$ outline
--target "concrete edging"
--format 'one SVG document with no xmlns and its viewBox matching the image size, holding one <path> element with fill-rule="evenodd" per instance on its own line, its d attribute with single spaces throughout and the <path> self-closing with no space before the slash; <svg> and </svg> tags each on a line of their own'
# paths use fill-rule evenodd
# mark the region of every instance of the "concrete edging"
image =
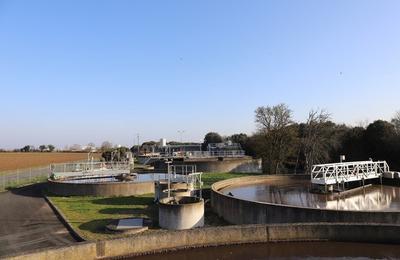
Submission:
<svg viewBox="0 0 400 260">
<path fill-rule="evenodd" d="M 98 243 L 98 257 L 104 259 L 109 259 L 153 253 L 190 248 L 217 246 L 225 245 L 257 243 L 280 242 L 319 241 L 367 242 L 388 243 L 400 243 L 400 226 L 368 224 L 366 225 L 342 224 L 310 223 L 304 224 L 297 224 L 255 225 L 245 225 L 218 227 L 211 227 L 179 231 L 173 231 L 156 234 L 144 234 L 136 239 L 128 238 L 124 238 L 102 241 L 100 245 Z"/>
<path fill-rule="evenodd" d="M 12 257 L 12 259 L 66 259 L 66 255 L 71 259 L 81 259 L 83 255 L 87 259 L 112 259 L 147 254 L 190 248 L 206 247 L 237 244 L 280 242 L 321 241 L 360 242 L 385 243 L 400 244 L 400 225 L 370 224 L 336 223 L 297 223 L 295 224 L 283 224 L 265 225 L 261 224 L 253 225 L 243 225 L 199 228 L 188 230 L 150 232 L 127 237 L 91 242 L 80 243 L 74 246 L 52 249 L 43 250 L 39 252 Z"/>
<path fill-rule="evenodd" d="M 57 217 L 67 229 L 71 234 L 77 242 L 81 242 L 86 241 L 80 233 L 74 229 L 68 220 L 64 215 L 58 208 L 56 205 L 54 205 L 52 201 L 47 196 L 43 194 L 43 196 L 45 200 L 53 211 Z"/>
<path fill-rule="evenodd" d="M 96 252 L 96 242 L 83 242 L 81 243 L 67 246 L 48 249 L 43 250 L 43 249 L 36 250 L 31 252 L 17 255 L 10 255 L 5 257 L 5 259 L 24 260 L 33 260 L 31 259 L 40 260 L 49 260 L 72 259 L 97 259 Z"/>
</svg>

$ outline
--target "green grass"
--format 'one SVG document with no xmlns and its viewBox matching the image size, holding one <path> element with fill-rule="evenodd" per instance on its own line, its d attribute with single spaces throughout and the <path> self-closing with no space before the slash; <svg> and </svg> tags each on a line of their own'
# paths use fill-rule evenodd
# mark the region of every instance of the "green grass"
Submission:
<svg viewBox="0 0 400 260">
<path fill-rule="evenodd" d="M 88 197 L 74 196 L 70 197 L 48 196 L 51 200 L 63 213 L 71 224 L 82 236 L 88 240 L 97 240 L 121 236 L 115 234 L 109 233 L 105 231 L 105 227 L 110 221 L 114 219 L 134 217 L 145 217 L 153 220 L 153 225 L 148 232 L 161 232 L 158 228 L 158 206 L 153 202 L 154 194 L 146 194 L 148 195 L 123 197 Z M 204 188 L 209 188 L 214 182 L 230 178 L 247 176 L 252 174 L 226 173 L 204 173 L 202 179 L 204 184 Z M 213 213 L 208 201 L 205 207 L 205 226 L 217 226 L 226 225 L 226 222 Z"/>
<path fill-rule="evenodd" d="M 112 237 L 116 236 L 105 231 L 105 227 L 111 220 L 116 219 L 134 217 L 143 217 L 151 219 L 156 222 L 158 218 L 157 207 L 153 202 L 154 195 L 150 194 L 144 195 L 135 197 L 131 196 L 127 197 L 84 197 L 78 196 L 68 197 L 48 196 L 51 200 L 63 213 L 73 227 L 83 236 L 89 240 L 97 240 Z"/>
<path fill-rule="evenodd" d="M 204 189 L 209 188 L 211 188 L 211 185 L 216 182 L 219 181 L 232 178 L 248 176 L 255 175 L 261 175 L 258 173 L 251 173 L 253 174 L 245 173 L 205 173 L 202 175 L 203 187 Z"/>
</svg>

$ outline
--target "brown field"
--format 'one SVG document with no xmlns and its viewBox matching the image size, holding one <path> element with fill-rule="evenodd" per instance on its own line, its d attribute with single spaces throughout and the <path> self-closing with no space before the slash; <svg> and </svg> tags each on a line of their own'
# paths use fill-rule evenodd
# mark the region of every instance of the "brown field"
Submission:
<svg viewBox="0 0 400 260">
<path fill-rule="evenodd" d="M 20 153 L 7 152 L 3 153 L 0 153 L 0 172 L 3 171 L 42 166 L 48 165 L 52 163 L 58 163 L 75 161 L 87 159 L 87 153 L 73 153 L 51 152 L 53 153 L 44 152 Z M 100 154 L 96 154 L 93 156 L 97 159 L 99 159 L 101 155 Z"/>
</svg>

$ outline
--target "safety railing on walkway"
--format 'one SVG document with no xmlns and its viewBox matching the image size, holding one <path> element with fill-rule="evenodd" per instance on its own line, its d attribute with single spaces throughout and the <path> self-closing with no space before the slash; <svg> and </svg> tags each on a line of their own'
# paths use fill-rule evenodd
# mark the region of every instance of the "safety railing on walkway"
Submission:
<svg viewBox="0 0 400 260">
<path fill-rule="evenodd" d="M 186 157 L 193 158 L 199 158 L 218 157 L 243 157 L 245 156 L 245 152 L 242 150 L 229 150 L 225 151 L 199 151 L 187 152 L 185 153 Z"/>
<path fill-rule="evenodd" d="M 386 161 L 357 161 L 355 162 L 347 162 L 341 163 L 323 164 L 313 165 L 311 175 L 311 182 L 315 184 L 325 185 L 329 185 L 346 182 L 357 181 L 381 177 L 385 172 L 390 172 L 389 167 Z"/>
<path fill-rule="evenodd" d="M 84 161 L 86 162 L 68 163 L 53 164 L 52 163 L 51 168 L 52 173 L 59 173 L 76 172 L 80 172 L 85 173 L 104 170 L 126 170 L 130 169 L 130 164 L 127 162 L 90 162 Z"/>
</svg>

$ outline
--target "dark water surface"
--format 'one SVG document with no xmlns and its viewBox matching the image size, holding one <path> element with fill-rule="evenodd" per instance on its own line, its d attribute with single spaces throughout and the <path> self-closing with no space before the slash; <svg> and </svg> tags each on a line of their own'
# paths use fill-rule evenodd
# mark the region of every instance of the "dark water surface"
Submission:
<svg viewBox="0 0 400 260">
<path fill-rule="evenodd" d="M 191 249 L 159 254 L 129 258 L 133 260 L 154 260 L 158 259 L 169 260 L 194 260 L 198 259 L 211 260 L 234 260 L 257 259 L 400 259 L 400 245 L 395 245 L 360 243 L 330 242 L 284 242 L 280 243 L 256 244 L 226 246 Z"/>
<path fill-rule="evenodd" d="M 260 183 L 240 186 L 227 187 L 221 191 L 225 194 L 229 194 L 237 198 L 248 200 L 271 203 L 314 208 L 321 209 L 344 210 L 383 211 L 381 210 L 394 211 L 400 211 L 400 187 L 387 186 L 383 185 L 374 185 L 348 193 L 344 195 L 330 195 L 311 193 L 309 191 L 309 181 L 294 181 L 289 184 L 276 182 L 271 184 Z"/>
</svg>

